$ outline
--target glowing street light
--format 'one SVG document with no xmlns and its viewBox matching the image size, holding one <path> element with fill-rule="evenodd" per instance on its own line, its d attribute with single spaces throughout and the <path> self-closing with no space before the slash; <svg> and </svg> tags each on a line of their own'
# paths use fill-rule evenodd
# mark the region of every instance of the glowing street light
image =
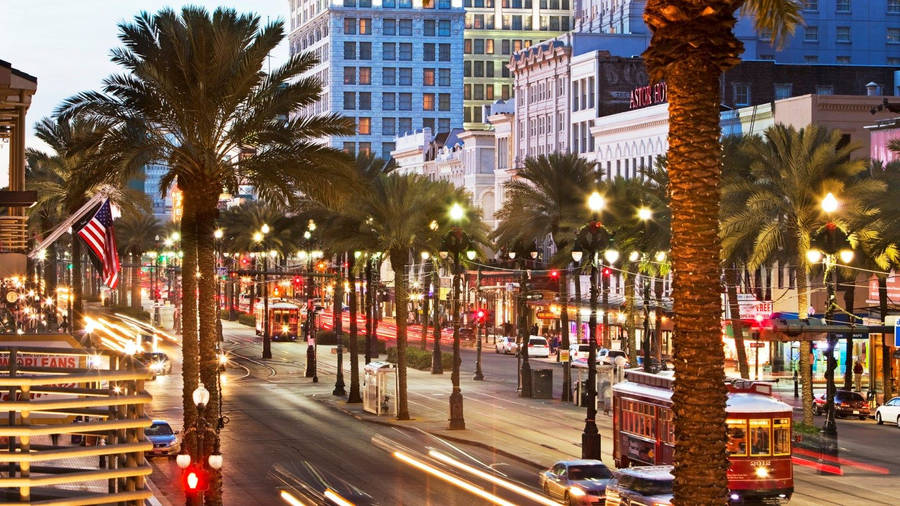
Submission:
<svg viewBox="0 0 900 506">
<path fill-rule="evenodd" d="M 590 194 L 588 201 L 588 207 L 591 211 L 595 213 L 599 212 L 603 210 L 605 206 L 605 199 L 599 192 L 595 191 Z"/>
<path fill-rule="evenodd" d="M 453 203 L 448 212 L 449 217 L 451 221 L 458 222 L 465 218 L 465 209 L 458 203 Z"/>
<path fill-rule="evenodd" d="M 647 207 L 640 207 L 637 212 L 638 218 L 642 221 L 647 221 L 651 219 L 653 215 L 652 210 Z"/>
<path fill-rule="evenodd" d="M 830 214 L 836 211 L 839 207 L 839 203 L 833 193 L 829 192 L 821 202 L 821 206 L 824 212 Z"/>
</svg>

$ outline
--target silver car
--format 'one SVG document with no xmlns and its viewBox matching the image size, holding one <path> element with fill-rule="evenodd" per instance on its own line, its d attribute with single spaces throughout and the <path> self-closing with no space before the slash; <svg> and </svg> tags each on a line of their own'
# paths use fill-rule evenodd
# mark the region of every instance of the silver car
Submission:
<svg viewBox="0 0 900 506">
<path fill-rule="evenodd" d="M 673 466 L 658 465 L 660 466 L 641 466 L 622 469 L 615 471 L 606 488 L 606 505 L 611 506 L 652 505 L 657 506 L 670 505 L 673 497 Z"/>
<path fill-rule="evenodd" d="M 517 354 L 518 346 L 514 337 L 508 337 L 504 336 L 497 339 L 495 346 L 496 353 L 511 354 Z"/>
<path fill-rule="evenodd" d="M 549 497 L 563 500 L 566 505 L 604 505 L 605 492 L 607 484 L 613 475 L 609 469 L 599 460 L 580 459 L 578 460 L 559 461 L 549 469 L 540 473 L 539 478 L 541 488 Z"/>
</svg>

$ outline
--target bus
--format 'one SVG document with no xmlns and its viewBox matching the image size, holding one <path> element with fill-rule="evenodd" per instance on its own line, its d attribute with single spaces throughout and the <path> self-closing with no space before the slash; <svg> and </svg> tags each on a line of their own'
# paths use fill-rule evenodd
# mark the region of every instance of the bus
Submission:
<svg viewBox="0 0 900 506">
<path fill-rule="evenodd" d="M 771 384 L 730 378 L 727 382 L 728 396 L 726 407 L 727 445 L 730 465 L 727 473 L 730 499 L 731 504 L 763 503 L 768 504 L 787 503 L 793 492 L 793 480 L 791 454 L 791 425 L 792 406 L 773 398 Z M 625 380 L 613 385 L 613 454 L 616 466 L 621 468 L 636 465 L 672 465 L 674 450 L 674 424 L 671 398 L 674 381 L 673 371 L 663 371 L 655 374 L 636 369 L 625 371 Z"/>
</svg>

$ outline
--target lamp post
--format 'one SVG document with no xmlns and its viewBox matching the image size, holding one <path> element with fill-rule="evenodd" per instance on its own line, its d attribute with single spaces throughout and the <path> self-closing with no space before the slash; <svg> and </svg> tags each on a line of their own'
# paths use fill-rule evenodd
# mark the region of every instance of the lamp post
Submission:
<svg viewBox="0 0 900 506">
<path fill-rule="evenodd" d="M 176 463 L 179 468 L 187 470 L 193 460 L 197 468 L 185 472 L 194 473 L 194 477 L 188 476 L 188 486 L 192 488 L 198 487 L 202 481 L 208 483 L 208 477 L 215 472 L 220 470 L 223 464 L 223 459 L 218 444 L 217 432 L 210 427 L 204 416 L 210 397 L 210 393 L 202 383 L 192 392 L 192 399 L 197 409 L 196 427 L 186 428 L 185 437 L 190 432 L 194 432 L 197 442 L 197 453 L 195 457 L 187 453 L 182 453 L 176 456 Z M 213 432 L 213 439 L 215 446 L 207 457 L 203 459 L 206 453 L 204 448 L 206 436 L 208 432 Z M 206 488 L 197 488 L 198 492 L 196 503 L 189 494 L 188 498 L 188 504 L 203 504 L 203 492 Z M 197 475 L 203 473 L 203 478 Z M 184 452 L 184 445 L 181 450 Z"/>
<path fill-rule="evenodd" d="M 528 296 L 528 273 L 526 269 L 526 258 L 515 249 L 511 249 L 507 252 L 510 259 L 517 262 L 520 273 L 520 285 L 517 300 L 517 328 L 520 344 L 517 354 L 519 362 L 519 375 L 520 397 L 532 398 L 531 370 L 529 359 L 529 344 L 530 338 L 528 324 L 527 304 Z M 538 252 L 533 246 L 528 255 L 534 260 L 538 258 Z"/>
<path fill-rule="evenodd" d="M 312 250 L 312 234 L 316 227 L 314 220 L 310 219 L 308 222 L 307 228 L 303 235 L 304 239 L 309 250 L 306 255 L 307 263 L 307 279 L 306 283 L 307 301 L 307 318 L 305 327 L 305 335 L 307 342 L 307 365 L 305 373 L 305 377 L 310 377 L 314 383 L 318 383 L 317 370 L 317 362 L 315 340 L 313 336 L 313 329 L 315 318 L 313 275 L 313 260 L 317 253 Z"/>
<path fill-rule="evenodd" d="M 587 391 L 588 403 L 584 430 L 582 436 L 582 459 L 599 459 L 601 455 L 601 442 L 596 422 L 596 400 L 597 396 L 596 385 L 596 364 L 597 344 L 596 335 L 598 291 L 597 280 L 598 273 L 597 264 L 597 256 L 600 251 L 607 249 L 611 241 L 609 233 L 600 221 L 600 215 L 605 205 L 605 199 L 595 190 L 588 199 L 588 207 L 592 215 L 591 221 L 579 230 L 575 247 L 572 252 L 573 259 L 576 263 L 580 261 L 586 251 L 591 266 L 590 275 L 590 309 L 589 328 L 590 338 L 589 343 Z M 604 321 L 608 321 L 605 310 Z M 615 259 L 619 258 L 616 252 Z"/>
<path fill-rule="evenodd" d="M 828 193 L 821 203 L 822 209 L 828 217 L 828 222 L 813 237 L 814 248 L 807 251 L 807 260 L 814 264 L 819 262 L 823 262 L 824 272 L 823 280 L 827 290 L 827 304 L 825 314 L 825 325 L 831 325 L 833 321 L 836 305 L 837 272 L 836 268 L 838 257 L 842 263 L 847 264 L 853 260 L 854 252 L 849 247 L 848 235 L 831 219 L 832 214 L 838 209 L 839 203 L 832 193 Z M 837 435 L 834 400 L 836 389 L 834 378 L 837 362 L 834 353 L 837 342 L 837 336 L 832 332 L 827 332 L 826 367 L 825 376 L 826 380 L 825 421 L 823 427 L 823 431 L 826 435 L 833 436 Z"/>
<path fill-rule="evenodd" d="M 476 316 L 475 320 L 476 328 L 476 356 L 475 371 L 473 380 L 480 381 L 484 380 L 482 368 L 482 340 L 484 323 L 484 319 L 486 315 L 482 305 L 481 292 L 481 267 L 479 266 L 477 271 L 476 284 Z M 467 256 L 470 252 L 469 261 L 474 260 L 475 254 L 474 250 L 469 250 Z"/>
<path fill-rule="evenodd" d="M 344 259 L 343 254 L 338 256 L 338 274 L 333 297 L 333 314 L 337 316 L 333 319 L 333 324 L 337 345 L 337 368 L 335 385 L 332 394 L 336 396 L 342 396 L 346 395 L 343 373 L 343 357 L 342 336 L 343 330 L 342 325 L 343 309 L 344 287 L 344 277 L 343 273 Z"/>
<path fill-rule="evenodd" d="M 452 254 L 452 273 L 453 277 L 451 301 L 451 310 L 453 325 L 453 363 L 451 376 L 452 390 L 449 400 L 450 408 L 450 414 L 449 429 L 454 430 L 466 429 L 463 413 L 463 398 L 460 386 L 460 337 L 459 330 L 460 324 L 459 303 L 461 278 L 460 253 L 464 250 L 470 249 L 470 240 L 458 225 L 465 217 L 465 209 L 459 204 L 454 202 L 448 213 L 450 220 L 455 225 L 443 238 L 441 250 L 438 255 L 445 260 Z M 474 251 L 471 256 L 474 258 Z"/>
<path fill-rule="evenodd" d="M 268 256 L 264 248 L 263 242 L 266 235 L 270 232 L 270 228 L 268 224 L 263 224 L 258 232 L 254 233 L 253 239 L 258 245 L 261 251 L 262 261 L 263 316 L 263 344 L 262 359 L 272 359 L 270 329 L 268 299 L 268 287 L 267 280 Z"/>
</svg>

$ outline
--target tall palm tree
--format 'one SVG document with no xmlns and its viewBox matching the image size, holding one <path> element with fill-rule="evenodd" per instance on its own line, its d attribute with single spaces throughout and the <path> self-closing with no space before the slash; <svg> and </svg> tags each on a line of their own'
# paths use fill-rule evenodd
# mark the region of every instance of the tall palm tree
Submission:
<svg viewBox="0 0 900 506">
<path fill-rule="evenodd" d="M 849 158 L 858 145 L 842 143 L 840 132 L 812 126 L 799 130 L 782 125 L 776 125 L 764 131 L 765 143 L 760 142 L 748 144 L 746 154 L 751 160 L 749 180 L 732 179 L 723 190 L 724 199 L 734 205 L 744 204 L 723 220 L 721 230 L 725 251 L 731 251 L 747 240 L 753 240 L 753 250 L 746 263 L 752 269 L 773 261 L 786 262 L 797 270 L 798 318 L 805 319 L 809 305 L 807 277 L 810 269 L 806 255 L 811 243 L 811 238 L 829 219 L 821 209 L 821 201 L 828 192 L 834 193 L 844 204 L 840 218 L 846 230 L 848 218 L 865 214 L 864 205 L 884 189 L 883 182 L 855 177 L 866 168 L 864 161 Z M 813 421 L 812 404 L 812 380 L 809 369 L 810 341 L 801 341 L 799 365 L 803 390 L 803 422 L 811 425 Z M 744 196 L 732 200 L 733 195 Z"/>
<path fill-rule="evenodd" d="M 643 18 L 652 31 L 652 39 L 644 57 L 652 81 L 666 80 L 669 106 L 669 166 L 671 179 L 673 286 L 675 325 L 674 339 L 676 378 L 673 395 L 676 449 L 674 458 L 675 472 L 675 502 L 681 504 L 723 504 L 727 498 L 727 457 L 725 449 L 725 389 L 720 325 L 718 216 L 720 160 L 720 75 L 739 61 L 742 45 L 733 34 L 738 8 L 755 15 L 757 29 L 770 29 L 775 43 L 789 35 L 800 18 L 798 3 L 793 0 L 713 0 L 701 2 L 693 0 L 647 0 Z"/>
<path fill-rule="evenodd" d="M 599 187 L 602 173 L 593 164 L 572 153 L 552 153 L 526 159 L 524 166 L 510 182 L 506 183 L 506 199 L 497 214 L 500 223 L 492 235 L 498 244 L 510 245 L 520 243 L 526 244 L 549 241 L 555 253 L 550 260 L 551 264 L 560 268 L 559 282 L 563 349 L 569 349 L 570 344 L 568 324 L 568 267 L 571 261 L 571 248 L 578 230 L 588 219 L 586 201 L 588 193 Z M 571 374 L 569 361 L 563 364 L 563 400 L 570 400 L 571 390 Z"/>
<path fill-rule="evenodd" d="M 117 244 L 126 254 L 130 255 L 131 271 L 131 307 L 135 309 L 142 309 L 140 276 L 141 268 L 141 259 L 144 253 L 152 249 L 155 245 L 155 238 L 161 232 L 162 227 L 153 215 L 148 212 L 123 214 L 116 222 Z"/>
<path fill-rule="evenodd" d="M 171 9 L 139 14 L 132 23 L 121 22 L 119 38 L 125 46 L 113 50 L 111 59 L 126 71 L 105 79 L 102 92 L 85 92 L 68 99 L 60 108 L 65 115 L 83 111 L 118 125 L 136 121 L 147 127 L 143 150 L 168 163 L 170 170 L 161 180 L 162 191 L 176 183 L 184 194 L 182 233 L 185 272 L 199 271 L 199 277 L 184 276 L 184 293 L 199 292 L 199 298 L 185 297 L 183 303 L 184 359 L 184 409 L 186 425 L 192 426 L 194 419 L 190 398 L 199 378 L 210 392 L 210 405 L 217 406 L 216 364 L 215 254 L 212 240 L 219 196 L 223 189 L 235 192 L 239 182 L 253 183 L 263 200 L 287 204 L 302 194 L 328 194 L 337 191 L 336 181 L 345 164 L 339 152 L 315 141 L 319 138 L 353 133 L 352 123 L 333 115 L 307 116 L 294 114 L 319 100 L 322 85 L 314 78 L 300 77 L 318 62 L 311 54 L 296 55 L 267 74 L 264 70 L 268 55 L 285 37 L 282 21 L 263 24 L 256 14 L 238 14 L 234 9 L 218 8 L 211 14 L 201 7 L 187 6 L 178 13 Z M 218 472 L 207 501 L 220 503 Z M 219 415 L 212 408 L 205 413 L 213 427 Z"/>
</svg>

